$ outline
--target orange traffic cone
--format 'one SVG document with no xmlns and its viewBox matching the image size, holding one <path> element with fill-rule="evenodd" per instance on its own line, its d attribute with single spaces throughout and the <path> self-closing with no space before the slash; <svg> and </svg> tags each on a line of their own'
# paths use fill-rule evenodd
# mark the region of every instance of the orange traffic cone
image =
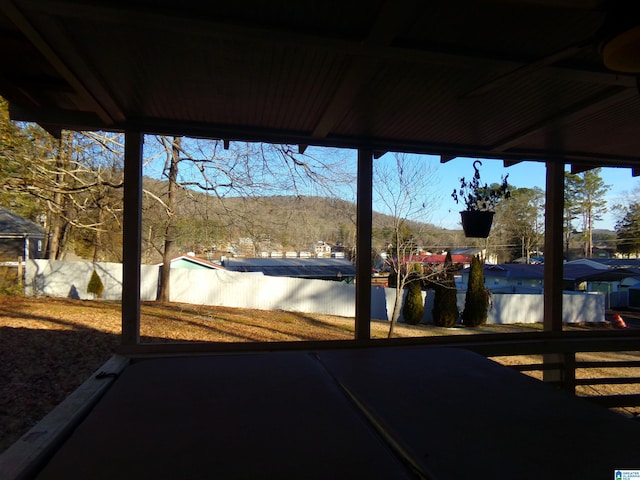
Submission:
<svg viewBox="0 0 640 480">
<path fill-rule="evenodd" d="M 622 329 L 627 328 L 627 325 L 619 314 L 615 314 L 612 318 L 614 328 L 618 328 Z"/>
</svg>

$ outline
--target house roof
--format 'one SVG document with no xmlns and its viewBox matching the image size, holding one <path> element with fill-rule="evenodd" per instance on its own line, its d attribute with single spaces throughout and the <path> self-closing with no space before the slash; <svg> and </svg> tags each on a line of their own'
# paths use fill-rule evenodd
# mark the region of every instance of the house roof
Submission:
<svg viewBox="0 0 640 480">
<path fill-rule="evenodd" d="M 616 267 L 636 268 L 640 268 L 640 259 L 613 258 L 592 258 L 588 259 L 581 259 L 575 260 L 566 263 L 576 263 L 585 260 L 589 262 L 589 264 L 598 265 L 602 266 L 604 268 Z"/>
<path fill-rule="evenodd" d="M 444 263 L 446 259 L 446 255 L 438 254 L 433 254 L 429 255 L 418 255 L 410 257 L 406 257 L 403 261 L 405 263 L 409 262 L 414 263 L 426 263 L 433 264 Z M 471 257 L 466 255 L 456 254 L 451 254 L 453 264 L 454 263 L 467 264 L 471 263 Z"/>
<path fill-rule="evenodd" d="M 588 281 L 592 282 L 597 281 L 601 281 L 605 282 L 609 281 L 619 281 L 625 278 L 637 276 L 640 272 L 640 270 L 621 268 L 612 268 L 606 269 L 596 268 L 586 265 L 565 265 L 563 270 L 564 272 L 564 279 L 577 282 L 583 282 Z"/>
<path fill-rule="evenodd" d="M 15 237 L 36 236 L 40 237 L 44 236 L 44 230 L 41 226 L 2 207 L 0 207 L 0 237 Z"/>
<path fill-rule="evenodd" d="M 601 268 L 579 263 L 574 264 L 566 263 L 563 266 L 563 279 L 566 281 L 578 282 L 591 281 L 619 281 L 625 278 L 632 277 L 640 275 L 640 269 L 616 268 Z M 497 277 L 509 279 L 544 279 L 544 265 L 536 264 L 499 264 L 497 265 L 484 265 L 484 271 L 485 277 Z M 461 273 L 468 273 L 470 269 L 466 268 Z"/>
<path fill-rule="evenodd" d="M 489 265 L 485 265 L 484 270 L 485 276 L 499 277 L 513 279 L 542 279 L 544 276 L 544 266 L 537 264 L 493 264 Z M 465 269 L 464 272 L 468 272 L 469 269 Z"/>
<path fill-rule="evenodd" d="M 340 276 L 344 278 L 355 276 L 355 268 L 348 259 L 340 258 L 255 258 L 236 257 L 223 260 L 223 264 L 229 271 L 246 272 L 261 272 L 269 276 L 280 276 L 310 278 L 336 278 Z"/>
<path fill-rule="evenodd" d="M 0 94 L 9 100 L 12 118 L 38 122 L 55 134 L 60 128 L 122 130 L 295 144 L 369 148 L 375 152 L 398 151 L 439 154 L 444 161 L 456 157 L 498 158 L 507 165 L 524 160 L 571 163 L 575 170 L 590 165 L 640 167 L 640 98 L 634 73 L 614 72 L 603 65 L 601 43 L 618 19 L 636 18 L 624 10 L 635 6 L 632 2 L 607 2 L 583 0 L 493 0 L 432 2 L 367 0 L 311 2 L 223 2 L 130 0 L 79 2 L 68 0 L 8 0 L 0 8 L 0 64 L 12 66 L 0 75 Z"/>
<path fill-rule="evenodd" d="M 207 268 L 212 269 L 226 269 L 222 265 L 189 255 L 182 255 L 172 258 L 170 261 L 172 265 L 178 262 L 187 262 Z M 156 265 L 160 266 L 163 265 L 163 261 Z"/>
</svg>

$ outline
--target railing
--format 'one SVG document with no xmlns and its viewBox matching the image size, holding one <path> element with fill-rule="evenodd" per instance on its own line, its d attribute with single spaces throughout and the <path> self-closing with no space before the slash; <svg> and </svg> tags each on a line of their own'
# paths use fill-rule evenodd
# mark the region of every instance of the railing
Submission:
<svg viewBox="0 0 640 480">
<path fill-rule="evenodd" d="M 527 355 L 527 359 L 537 356 L 541 360 L 533 363 L 516 363 L 509 366 L 523 373 L 539 372 L 544 380 L 566 390 L 584 397 L 606 408 L 616 408 L 633 407 L 632 412 L 635 417 L 640 419 L 640 393 L 625 393 L 616 392 L 616 386 L 637 384 L 635 391 L 640 392 L 640 354 L 638 337 L 629 335 L 630 331 L 622 335 L 610 331 L 610 334 L 585 335 L 585 333 L 573 334 L 565 333 L 560 337 L 541 334 L 546 338 L 524 340 L 525 344 L 519 343 L 523 348 L 520 352 L 515 352 L 513 344 L 507 340 L 497 342 L 490 346 L 482 345 L 469 347 L 490 357 Z M 639 360 L 599 359 L 580 359 L 586 355 L 592 357 L 625 352 L 630 356 L 636 356 Z"/>
</svg>

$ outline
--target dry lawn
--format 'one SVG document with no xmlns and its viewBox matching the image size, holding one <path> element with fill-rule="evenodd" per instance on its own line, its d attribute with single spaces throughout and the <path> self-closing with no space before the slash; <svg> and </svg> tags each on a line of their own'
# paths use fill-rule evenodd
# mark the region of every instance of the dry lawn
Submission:
<svg viewBox="0 0 640 480">
<path fill-rule="evenodd" d="M 121 325 L 120 304 L 116 302 L 86 301 L 56 298 L 27 298 L 16 296 L 0 296 L 0 452 L 15 441 L 102 365 L 118 347 Z M 180 304 L 164 304 L 153 302 L 142 305 L 141 336 L 143 342 L 211 341 L 216 342 L 285 341 L 353 339 L 353 319 L 324 315 L 277 311 L 263 311 Z M 462 328 L 446 329 L 430 326 L 416 326 L 398 325 L 395 332 L 398 337 L 525 331 L 540 330 L 540 325 L 489 325 L 470 330 Z M 387 337 L 388 322 L 373 322 L 371 326 L 372 338 Z M 629 393 L 640 393 L 636 386 L 603 386 L 607 393 L 622 391 Z M 502 363 L 534 363 L 535 358 L 505 358 Z M 588 372 L 586 375 L 611 376 L 611 372 Z M 625 374 L 640 377 L 639 368 Z M 638 352 L 627 354 L 632 358 L 639 359 Z"/>
</svg>

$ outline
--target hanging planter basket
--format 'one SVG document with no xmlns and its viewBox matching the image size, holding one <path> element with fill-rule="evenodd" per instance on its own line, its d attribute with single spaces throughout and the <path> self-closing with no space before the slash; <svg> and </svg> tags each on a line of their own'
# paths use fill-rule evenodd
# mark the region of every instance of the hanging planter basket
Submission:
<svg viewBox="0 0 640 480">
<path fill-rule="evenodd" d="M 466 237 L 477 238 L 487 238 L 490 232 L 493 220 L 494 212 L 490 211 L 460 211 L 463 229 Z"/>
</svg>

